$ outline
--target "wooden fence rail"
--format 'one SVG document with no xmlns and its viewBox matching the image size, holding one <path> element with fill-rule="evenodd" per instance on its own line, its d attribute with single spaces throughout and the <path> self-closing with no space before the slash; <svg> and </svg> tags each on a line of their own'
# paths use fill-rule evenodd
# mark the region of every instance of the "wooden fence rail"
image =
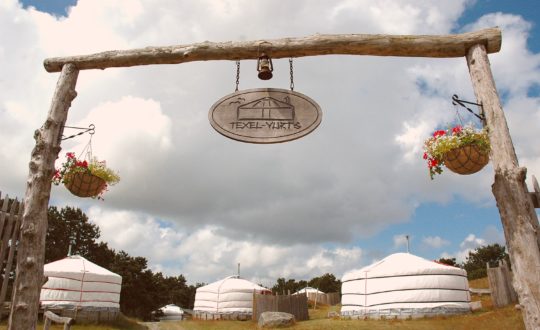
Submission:
<svg viewBox="0 0 540 330">
<path fill-rule="evenodd" d="M 503 261 L 499 261 L 499 266 L 495 268 L 490 268 L 487 262 L 487 272 L 489 284 L 490 287 L 492 300 L 495 307 L 502 307 L 511 304 L 515 304 L 518 300 L 516 292 L 512 284 L 512 274 L 509 269 L 507 264 Z"/>
<path fill-rule="evenodd" d="M 267 311 L 282 312 L 288 313 L 294 315 L 296 321 L 301 321 L 309 319 L 307 303 L 307 297 L 305 294 L 289 295 L 266 295 L 254 293 L 253 300 L 253 309 L 252 320 L 257 321 L 262 313 Z"/>
<path fill-rule="evenodd" d="M 16 200 L 10 200 L 9 196 L 6 194 L 2 200 L 1 191 L 0 192 L 0 200 L 1 204 L 0 215 L 0 271 L 1 277 L 0 302 L 0 306 L 3 306 L 5 301 L 9 282 L 11 278 L 11 273 L 15 256 L 16 248 L 19 235 L 23 210 L 23 203 Z M 0 318 L 1 318 L 5 308 L 0 308 Z"/>
</svg>

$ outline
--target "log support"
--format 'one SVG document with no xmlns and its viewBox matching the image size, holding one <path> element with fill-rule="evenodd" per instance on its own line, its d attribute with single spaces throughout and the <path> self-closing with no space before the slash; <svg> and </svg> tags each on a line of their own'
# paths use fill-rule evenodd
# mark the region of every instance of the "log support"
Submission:
<svg viewBox="0 0 540 330">
<path fill-rule="evenodd" d="M 21 233 L 18 250 L 16 276 L 8 326 L 9 330 L 26 329 L 35 329 L 37 323 L 40 291 L 43 277 L 45 242 L 47 227 L 47 216 L 51 187 L 51 179 L 54 173 L 54 164 L 61 149 L 60 145 L 63 129 L 71 102 L 76 95 L 75 88 L 79 70 L 72 64 L 65 64 L 62 69 L 47 118 L 42 127 L 36 131 L 34 136 L 36 143 L 31 155 L 21 227 Z"/>
<path fill-rule="evenodd" d="M 517 158 L 492 74 L 489 61 L 485 47 L 479 44 L 471 47 L 466 58 L 477 101 L 483 105 L 490 141 L 492 146 L 491 158 L 495 173 L 495 177 L 492 191 L 495 197 L 500 214 L 514 275 L 513 285 L 518 295 L 522 310 L 525 325 L 527 329 L 540 329 L 540 234 L 537 216 L 525 182 L 526 174 L 526 168 L 519 167 Z"/>
</svg>

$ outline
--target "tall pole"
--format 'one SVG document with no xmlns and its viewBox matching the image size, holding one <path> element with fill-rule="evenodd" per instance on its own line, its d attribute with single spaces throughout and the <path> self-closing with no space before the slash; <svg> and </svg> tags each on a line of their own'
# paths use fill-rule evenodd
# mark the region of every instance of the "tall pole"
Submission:
<svg viewBox="0 0 540 330">
<path fill-rule="evenodd" d="M 522 310 L 525 325 L 527 329 L 540 329 L 540 252 L 538 240 L 540 234 L 537 216 L 525 182 L 526 174 L 526 169 L 519 166 L 510 134 L 492 74 L 489 61 L 485 47 L 481 44 L 476 44 L 470 48 L 466 57 L 474 90 L 478 103 L 482 104 L 491 145 L 491 158 L 495 173 L 492 191 L 495 197 L 501 218 L 514 276 L 513 285 L 518 295 Z"/>
<path fill-rule="evenodd" d="M 406 237 L 407 249 L 407 253 L 410 253 L 409 239 L 409 235 L 404 236 Z"/>
<path fill-rule="evenodd" d="M 30 162 L 21 227 L 21 233 L 19 241 L 14 295 L 13 296 L 8 326 L 9 330 L 30 329 L 36 329 L 38 314 L 40 289 L 42 284 L 44 263 L 45 241 L 47 226 L 47 216 L 51 187 L 51 180 L 54 173 L 54 164 L 61 149 L 60 145 L 63 129 L 71 102 L 76 96 L 75 88 L 79 70 L 72 64 L 65 64 L 62 69 L 47 118 L 42 127 L 35 132 L 34 136 L 36 143 L 32 153 Z"/>
</svg>

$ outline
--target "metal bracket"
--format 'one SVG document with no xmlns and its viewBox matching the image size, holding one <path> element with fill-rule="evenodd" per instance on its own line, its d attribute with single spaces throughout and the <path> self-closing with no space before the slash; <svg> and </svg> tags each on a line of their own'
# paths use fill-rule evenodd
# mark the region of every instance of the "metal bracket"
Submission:
<svg viewBox="0 0 540 330">
<path fill-rule="evenodd" d="M 460 105 L 482 121 L 485 125 L 485 116 L 483 112 L 483 108 L 482 104 L 461 100 L 459 99 L 458 95 L 454 94 L 452 97 L 453 102 L 451 103 L 454 105 Z M 469 104 L 474 105 L 480 107 L 480 113 L 476 114 L 473 110 L 466 106 L 465 104 Z"/>
<path fill-rule="evenodd" d="M 82 132 L 66 137 L 62 137 L 61 141 L 65 140 L 81 135 L 88 132 L 91 136 L 92 135 L 95 133 L 95 126 L 94 124 L 90 124 L 88 128 L 66 126 L 63 127 L 73 129 L 83 130 Z"/>
</svg>

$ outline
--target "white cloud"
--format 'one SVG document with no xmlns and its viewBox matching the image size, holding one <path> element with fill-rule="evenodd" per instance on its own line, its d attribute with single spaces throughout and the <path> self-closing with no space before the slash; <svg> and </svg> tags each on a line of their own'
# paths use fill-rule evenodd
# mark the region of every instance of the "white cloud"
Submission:
<svg viewBox="0 0 540 330">
<path fill-rule="evenodd" d="M 148 258 L 150 267 L 170 275 L 181 273 L 198 281 L 210 282 L 224 276 L 236 273 L 238 263 L 241 263 L 241 273 L 243 277 L 272 285 L 277 277 L 308 279 L 328 272 L 339 276 L 353 266 L 358 266 L 362 260 L 362 251 L 359 247 L 345 248 L 326 248 L 309 245 L 280 246 L 260 243 L 244 239 L 232 240 L 219 234 L 218 227 L 207 226 L 192 232 L 186 232 L 174 224 L 132 211 L 107 211 L 96 205 L 88 209 L 88 215 L 92 222 L 98 225 L 102 232 L 101 240 L 108 243 L 111 248 L 128 251 L 132 254 Z"/>
<path fill-rule="evenodd" d="M 427 237 L 423 237 L 422 239 L 422 243 L 423 243 L 429 247 L 437 249 L 439 249 L 450 244 L 450 242 L 438 236 L 429 236 Z"/>
</svg>

